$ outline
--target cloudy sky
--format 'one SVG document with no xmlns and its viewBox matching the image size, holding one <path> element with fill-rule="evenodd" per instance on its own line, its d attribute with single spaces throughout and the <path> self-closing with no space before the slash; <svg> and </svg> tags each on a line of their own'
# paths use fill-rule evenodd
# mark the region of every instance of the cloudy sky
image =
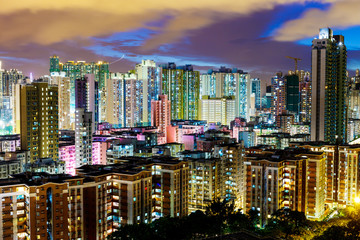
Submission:
<svg viewBox="0 0 360 240">
<path fill-rule="evenodd" d="M 9 1 L 1 0 L 0 15 L 0 59 L 4 69 L 15 68 L 21 69 L 27 76 L 31 71 L 36 76 L 48 74 L 49 56 L 58 55 L 63 62 L 70 60 L 80 60 L 93 61 L 104 60 L 110 62 L 110 71 L 128 71 L 142 59 L 152 59 L 159 63 L 174 62 L 178 64 L 194 64 L 201 70 L 223 66 L 236 67 L 251 73 L 252 77 L 270 78 L 277 70 L 286 71 L 294 68 L 293 61 L 284 57 L 289 56 L 303 58 L 298 67 L 310 71 L 310 51 L 311 41 L 318 33 L 320 27 L 332 27 L 335 33 L 344 35 L 348 51 L 348 67 L 350 71 L 360 67 L 360 0 L 183 0 L 179 1 L 159 0 L 146 1 L 142 0 L 64 0 L 60 1 L 38 0 L 23 0 Z"/>
</svg>

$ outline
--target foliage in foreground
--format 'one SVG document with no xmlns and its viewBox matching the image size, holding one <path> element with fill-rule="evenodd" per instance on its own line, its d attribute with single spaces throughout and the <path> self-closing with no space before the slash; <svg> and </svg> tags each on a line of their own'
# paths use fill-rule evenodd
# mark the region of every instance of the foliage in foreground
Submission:
<svg viewBox="0 0 360 240">
<path fill-rule="evenodd" d="M 306 219 L 304 213 L 287 209 L 280 209 L 274 213 L 268 221 L 267 225 L 262 229 L 258 228 L 259 221 L 258 212 L 250 210 L 247 215 L 235 210 L 234 203 L 219 199 L 212 202 L 207 208 L 205 212 L 197 211 L 186 217 L 180 218 L 163 217 L 150 224 L 144 224 L 124 225 L 114 232 L 107 238 L 110 240 L 149 240 L 156 239 L 163 240 L 167 239 L 180 240 L 200 239 L 243 231 L 254 233 L 258 235 L 270 236 L 279 239 L 309 239 L 320 240 L 343 239 L 347 240 L 360 239 L 360 210 L 344 211 L 339 214 L 332 219 L 320 222 L 310 221 Z"/>
<path fill-rule="evenodd" d="M 235 210 L 234 204 L 225 200 L 219 200 L 219 199 L 212 202 L 207 208 L 205 212 L 199 211 L 190 214 L 189 216 L 181 218 L 175 218 L 165 217 L 157 220 L 150 224 L 142 224 L 126 225 L 121 227 L 107 238 L 110 240 L 128 240 L 144 240 L 157 239 L 161 240 L 170 239 L 176 240 L 191 239 L 202 239 L 213 236 L 217 236 L 228 233 L 237 232 L 245 229 L 250 230 L 255 230 L 255 225 L 258 221 L 253 217 L 258 215 L 251 212 L 247 215 Z"/>
</svg>

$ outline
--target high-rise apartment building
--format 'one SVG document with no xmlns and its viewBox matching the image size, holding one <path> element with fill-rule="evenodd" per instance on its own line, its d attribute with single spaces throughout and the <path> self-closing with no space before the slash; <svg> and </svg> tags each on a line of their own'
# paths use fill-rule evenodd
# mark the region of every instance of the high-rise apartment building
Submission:
<svg viewBox="0 0 360 240">
<path fill-rule="evenodd" d="M 252 78 L 251 81 L 251 94 L 253 94 L 255 98 L 255 107 L 256 109 L 260 109 L 261 107 L 261 82 L 259 78 Z"/>
<path fill-rule="evenodd" d="M 215 97 L 219 98 L 223 97 L 234 96 L 236 104 L 235 109 L 235 113 L 237 117 L 241 117 L 250 120 L 250 101 L 252 85 L 250 75 L 236 68 L 232 69 L 224 67 L 222 67 L 218 70 L 209 70 L 207 74 L 203 74 L 201 77 L 202 81 L 201 86 L 203 95 L 208 95 L 211 97 Z M 255 87 L 256 88 L 257 84 L 256 82 Z M 256 103 L 256 96 L 255 101 Z"/>
<path fill-rule="evenodd" d="M 316 220 L 320 219 L 324 216 L 325 208 L 325 157 L 323 153 L 313 152 L 303 149 L 273 150 L 269 149 L 261 152 L 248 154 L 244 157 L 246 181 L 246 205 L 245 210 L 248 211 L 251 209 L 259 211 L 261 224 L 264 225 L 274 212 L 281 208 L 288 208 L 294 211 L 304 212 L 307 218 Z"/>
<path fill-rule="evenodd" d="M 58 159 L 58 87 L 39 80 L 29 84 L 17 84 L 15 91 L 16 101 L 15 110 L 16 130 L 21 136 L 21 146 L 23 150 L 30 150 L 30 162 L 32 163 L 42 158 L 51 158 L 56 162 Z"/>
<path fill-rule="evenodd" d="M 236 208 L 244 209 L 245 205 L 245 177 L 243 159 L 244 149 L 242 145 L 234 143 L 224 144 L 215 145 L 214 150 L 214 157 L 219 159 L 218 172 L 220 180 L 219 181 L 220 198 L 230 200 L 234 200 Z"/>
<path fill-rule="evenodd" d="M 299 113 L 300 98 L 299 89 L 299 76 L 295 74 L 293 74 L 285 76 L 286 80 L 286 109 L 288 112 L 293 114 L 297 116 Z"/>
<path fill-rule="evenodd" d="M 167 142 L 167 138 L 168 128 L 171 124 L 171 105 L 166 95 L 160 95 L 158 100 L 152 100 L 151 103 L 151 126 L 159 127 L 158 128 L 159 133 L 158 138 L 158 142 L 159 144 L 163 144 Z"/>
<path fill-rule="evenodd" d="M 135 69 L 136 74 L 138 80 L 142 82 L 143 89 L 142 90 L 143 97 L 142 98 L 142 105 L 140 106 L 142 109 L 142 118 L 141 122 L 143 126 L 150 126 L 151 122 L 151 101 L 158 99 L 161 92 L 161 76 L 162 78 L 161 68 L 156 66 L 155 62 L 151 60 L 142 60 L 142 63 L 136 64 Z"/>
<path fill-rule="evenodd" d="M 199 100 L 200 84 L 200 76 L 198 71 L 194 71 L 192 65 L 188 65 L 176 67 L 175 63 L 169 63 L 169 64 L 161 66 L 162 70 L 162 94 L 167 96 L 171 103 L 171 119 L 185 119 L 194 120 L 198 119 Z"/>
<path fill-rule="evenodd" d="M 50 59 L 50 73 L 64 71 L 66 76 L 70 78 L 70 101 L 71 123 L 75 123 L 75 80 L 83 77 L 87 74 L 93 74 L 95 82 L 98 84 L 98 100 L 96 103 L 97 112 L 96 110 L 95 115 L 99 115 L 97 116 L 94 121 L 102 122 L 106 120 L 106 107 L 107 109 L 106 100 L 106 80 L 110 77 L 109 68 L 109 63 L 101 61 L 95 62 L 86 63 L 85 61 L 79 61 L 75 62 L 73 61 L 69 61 L 65 63 L 60 63 L 58 56 L 51 56 Z"/>
<path fill-rule="evenodd" d="M 75 134 L 76 163 L 75 166 L 80 167 L 84 165 L 92 164 L 92 135 L 93 131 L 92 126 L 93 126 L 92 113 L 87 111 L 83 108 L 76 108 Z"/>
<path fill-rule="evenodd" d="M 236 116 L 235 114 L 235 110 L 236 106 L 235 97 L 233 96 L 218 98 L 209 98 L 209 96 L 204 95 L 200 101 L 200 111 L 199 115 L 201 120 L 207 121 L 209 123 L 221 123 L 221 124 L 230 126 L 230 122 L 234 120 Z"/>
<path fill-rule="evenodd" d="M 348 104 L 348 117 L 354 119 L 360 119 L 360 80 L 359 71 L 357 71 L 356 75 L 350 79 L 349 86 L 349 90 L 348 95 L 349 93 Z"/>
<path fill-rule="evenodd" d="M 66 77 L 64 72 L 54 72 L 51 76 L 49 83 L 58 86 L 58 97 L 59 103 L 58 101 L 59 117 L 59 129 L 72 129 L 75 127 L 71 126 L 70 115 L 70 78 Z"/>
<path fill-rule="evenodd" d="M 69 240 L 73 239 L 104 240 L 121 225 L 128 224 L 147 223 L 151 222 L 152 206 L 152 176 L 150 170 L 134 169 L 129 170 L 112 167 L 105 169 L 101 166 L 83 166 L 79 170 L 79 176 L 74 177 L 62 174 L 52 175 L 45 173 L 25 173 L 19 174 L 8 180 L 1 182 L 0 190 L 2 193 L 0 199 L 0 206 L 3 211 L 0 220 L 0 239 L 60 239 Z"/>
<path fill-rule="evenodd" d="M 122 73 L 111 73 L 110 79 L 107 80 L 107 102 L 106 121 L 113 125 L 115 127 L 122 127 L 126 126 L 125 115 L 125 109 L 126 105 L 125 104 L 125 79 Z"/>
<path fill-rule="evenodd" d="M 95 132 L 99 118 L 98 112 L 98 108 L 96 107 L 98 100 L 99 102 L 98 88 L 98 84 L 94 79 L 94 75 L 92 74 L 86 74 L 85 77 L 80 78 L 75 80 L 75 107 L 78 108 L 82 108 L 86 110 L 84 111 L 91 112 L 92 114 L 92 131 Z"/>
<path fill-rule="evenodd" d="M 127 73 L 122 75 L 125 80 L 125 97 L 124 95 L 125 103 L 125 107 L 124 111 L 125 119 L 125 124 L 124 126 L 128 127 L 132 127 L 141 125 L 143 113 L 142 102 L 143 104 L 143 82 L 137 79 L 137 78 L 136 74 L 132 73 Z"/>
<path fill-rule="evenodd" d="M 274 117 L 280 114 L 286 110 L 286 78 L 284 77 L 283 76 L 282 72 L 278 72 L 272 79 L 271 88 L 271 112 Z"/>
<path fill-rule="evenodd" d="M 294 124 L 294 116 L 293 114 L 289 114 L 285 112 L 276 116 L 276 124 L 279 129 L 279 132 L 286 133 L 290 133 L 292 125 Z"/>
<path fill-rule="evenodd" d="M 220 180 L 220 177 L 218 173 L 219 169 L 219 159 L 213 158 L 183 158 L 188 162 L 190 175 L 189 176 L 189 213 L 199 210 L 205 211 L 207 206 L 214 200 L 220 198 L 220 188 L 219 184 Z"/>
<path fill-rule="evenodd" d="M 360 145 L 332 145 L 321 142 L 305 142 L 303 143 L 294 143 L 290 145 L 305 148 L 315 152 L 323 152 L 325 156 L 325 165 L 326 169 L 325 178 L 326 183 L 325 188 L 325 203 L 329 205 L 330 208 L 335 207 L 343 207 L 353 205 L 355 199 L 358 195 L 359 191 L 359 179 L 358 175 L 359 173 L 358 169 L 360 150 Z"/>
<path fill-rule="evenodd" d="M 16 69 L 6 70 L 2 69 L 0 60 L 0 134 L 12 134 L 14 131 L 14 118 L 13 113 L 15 93 L 15 84 L 24 77 L 21 71 L 19 71 Z"/>
<path fill-rule="evenodd" d="M 213 72 L 213 70 L 209 70 L 208 73 L 200 75 L 200 97 L 204 95 L 207 95 L 211 97 L 212 98 L 216 97 L 216 74 L 212 74 Z"/>
<path fill-rule="evenodd" d="M 143 81 L 137 79 L 136 74 L 130 72 L 126 73 L 112 73 L 110 80 L 107 81 L 107 121 L 113 125 L 119 127 L 131 127 L 138 126 L 142 125 L 143 107 Z"/>
<path fill-rule="evenodd" d="M 299 88 L 300 94 L 300 104 L 299 121 L 305 123 L 310 123 L 311 119 L 311 82 L 310 73 L 305 71 L 301 70 L 298 75 L 300 76 Z"/>
<path fill-rule="evenodd" d="M 334 143 L 338 142 L 343 143 L 347 140 L 347 109 L 346 105 L 347 81 L 346 69 L 347 65 L 347 51 L 344 42 L 344 37 L 341 35 L 333 35 L 332 29 L 326 28 L 320 29 L 319 38 L 313 40 L 312 47 L 312 94 L 311 117 L 311 141 L 325 141 L 330 143 Z"/>
</svg>

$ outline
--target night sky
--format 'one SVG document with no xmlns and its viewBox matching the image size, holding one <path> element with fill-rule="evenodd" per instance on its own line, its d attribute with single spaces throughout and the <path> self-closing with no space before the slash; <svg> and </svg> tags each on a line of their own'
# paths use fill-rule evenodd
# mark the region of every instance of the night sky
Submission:
<svg viewBox="0 0 360 240">
<path fill-rule="evenodd" d="M 142 0 L 64 0 L 60 1 L 38 0 L 23 0 L 9 1 L 2 0 L 0 11 L 0 58 L 5 69 L 16 68 L 21 69 L 27 76 L 31 72 L 37 77 L 48 73 L 50 55 L 58 55 L 61 61 L 74 60 L 96 61 L 103 60 L 111 63 L 110 70 L 114 72 L 131 70 L 142 59 L 153 59 L 158 63 L 175 62 L 179 64 L 192 64 L 201 70 L 223 66 L 234 67 L 250 72 L 252 77 L 259 77 L 267 80 L 278 71 L 286 71 L 294 68 L 294 62 L 284 56 L 298 57 L 303 59 L 299 64 L 299 69 L 310 70 L 311 40 L 318 35 L 318 29 L 322 27 L 331 27 L 335 34 L 345 35 L 345 43 L 348 48 L 348 67 L 350 71 L 360 67 L 360 0 L 317 0 L 312 1 L 298 0 L 183 0 L 179 1 L 159 0 L 146 1 Z"/>
</svg>

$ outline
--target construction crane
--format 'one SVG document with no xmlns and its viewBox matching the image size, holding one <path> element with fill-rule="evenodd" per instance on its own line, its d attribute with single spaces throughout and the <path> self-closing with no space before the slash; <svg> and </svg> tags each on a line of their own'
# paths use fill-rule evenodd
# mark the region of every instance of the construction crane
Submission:
<svg viewBox="0 0 360 240">
<path fill-rule="evenodd" d="M 288 56 L 286 56 L 286 58 L 293 59 L 295 62 L 295 72 L 294 73 L 296 74 L 298 67 L 297 69 L 298 63 L 298 61 L 301 61 L 303 59 Z"/>
</svg>

